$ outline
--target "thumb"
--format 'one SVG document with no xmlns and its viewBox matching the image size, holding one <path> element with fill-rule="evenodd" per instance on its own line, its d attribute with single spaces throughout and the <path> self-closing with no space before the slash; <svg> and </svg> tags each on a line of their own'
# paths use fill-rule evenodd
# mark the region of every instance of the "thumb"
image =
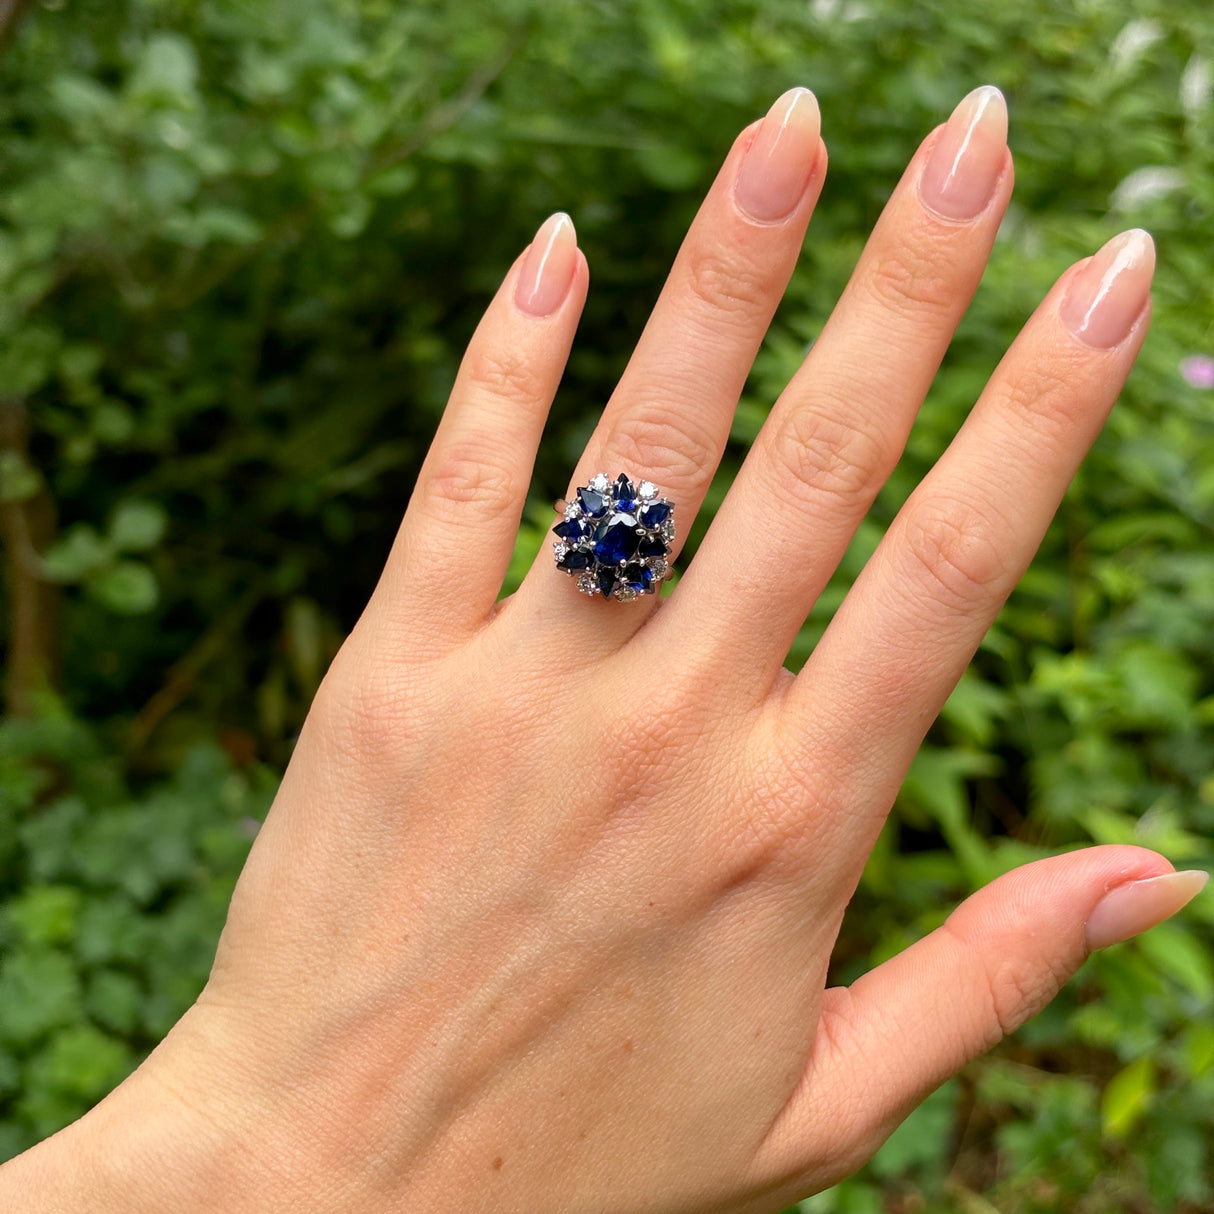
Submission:
<svg viewBox="0 0 1214 1214">
<path fill-rule="evenodd" d="M 1175 872 L 1162 856 L 1139 847 L 1103 846 L 1039 861 L 1009 872 L 967 899 L 941 927 L 846 988 L 827 990 L 805 1080 L 780 1119 L 778 1137 L 816 1171 L 824 1138 L 851 1145 L 848 1172 L 861 1164 L 932 1089 L 1044 1008 L 1093 950 L 1129 938 L 1174 914 L 1200 891 L 1209 876 L 1203 872 Z"/>
</svg>

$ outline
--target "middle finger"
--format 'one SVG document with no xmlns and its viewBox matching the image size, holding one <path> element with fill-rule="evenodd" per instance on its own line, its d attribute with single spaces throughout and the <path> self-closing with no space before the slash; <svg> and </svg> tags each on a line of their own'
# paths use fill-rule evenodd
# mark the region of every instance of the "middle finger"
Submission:
<svg viewBox="0 0 1214 1214">
<path fill-rule="evenodd" d="M 571 483 L 583 486 L 596 473 L 628 472 L 636 481 L 649 480 L 676 504 L 680 534 L 684 534 L 702 501 L 725 446 L 737 401 L 753 360 L 793 270 L 826 168 L 818 105 L 811 91 L 798 87 L 780 97 L 764 119 L 740 136 L 690 229 L 639 343 L 589 442 Z M 533 596 L 551 625 L 564 618 L 582 633 L 589 618 L 596 637 L 611 646 L 628 637 L 646 617 L 655 600 L 619 608 L 613 603 L 588 604 L 568 586 L 553 586 L 552 553 L 543 550 L 519 593 Z"/>
<path fill-rule="evenodd" d="M 984 86 L 963 99 L 945 127 L 926 140 L 887 205 L 839 303 L 808 356 L 778 400 L 670 604 L 647 637 L 655 647 L 670 645 L 669 629 L 684 630 L 683 609 L 696 612 L 697 663 L 709 671 L 727 671 L 732 692 L 746 679 L 761 693 L 781 666 L 797 631 L 900 454 L 915 417 L 957 325 L 978 285 L 1011 191 L 1011 159 L 1007 149 L 1007 110 L 999 90 Z"/>
</svg>

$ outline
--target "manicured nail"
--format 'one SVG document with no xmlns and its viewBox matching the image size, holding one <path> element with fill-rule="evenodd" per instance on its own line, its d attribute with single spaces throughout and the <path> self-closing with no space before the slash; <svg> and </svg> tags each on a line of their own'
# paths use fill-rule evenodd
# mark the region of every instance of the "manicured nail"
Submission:
<svg viewBox="0 0 1214 1214">
<path fill-rule="evenodd" d="M 515 299 L 518 307 L 525 313 L 538 317 L 548 316 L 558 309 L 568 294 L 576 265 L 577 243 L 574 226 L 568 214 L 558 212 L 549 217 L 539 229 L 525 256 L 516 285 Z"/>
<path fill-rule="evenodd" d="M 1145 230 L 1132 229 L 1110 240 L 1080 269 L 1070 284 L 1061 306 L 1062 319 L 1075 336 L 1091 347 L 1109 349 L 1117 345 L 1129 335 L 1146 302 L 1155 265 L 1154 241 Z"/>
<path fill-rule="evenodd" d="M 818 151 L 820 132 L 820 110 L 814 94 L 806 88 L 795 88 L 785 93 L 775 102 L 762 122 L 745 156 L 735 187 L 735 199 L 739 208 L 751 218 L 763 222 L 772 222 L 785 218 L 794 210 L 807 188 Z"/>
<path fill-rule="evenodd" d="M 1089 950 L 1097 950 L 1130 938 L 1171 917 L 1195 897 L 1206 885 L 1210 874 L 1199 870 L 1186 870 L 1126 883 L 1110 890 L 1091 912 L 1086 925 L 1086 940 Z"/>
<path fill-rule="evenodd" d="M 961 220 L 974 218 L 982 212 L 993 195 L 1004 165 L 1007 142 L 1008 120 L 1006 101 L 998 88 L 987 85 L 974 90 L 958 104 L 936 142 L 920 180 L 920 195 L 925 205 L 943 217 Z"/>
</svg>

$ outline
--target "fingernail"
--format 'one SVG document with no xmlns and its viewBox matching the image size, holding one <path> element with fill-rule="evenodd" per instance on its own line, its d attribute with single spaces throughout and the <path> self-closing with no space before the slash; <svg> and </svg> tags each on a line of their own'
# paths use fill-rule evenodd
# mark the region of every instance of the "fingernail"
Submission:
<svg viewBox="0 0 1214 1214">
<path fill-rule="evenodd" d="M 1169 918 L 1191 901 L 1206 885 L 1210 874 L 1199 870 L 1186 870 L 1122 884 L 1109 891 L 1091 912 L 1085 927 L 1088 950 L 1097 950 L 1128 939 Z"/>
<path fill-rule="evenodd" d="M 576 265 L 577 241 L 574 226 L 569 216 L 561 211 L 551 216 L 541 225 L 525 256 L 516 285 L 515 298 L 520 310 L 532 316 L 541 317 L 549 315 L 558 309 L 568 294 Z"/>
<path fill-rule="evenodd" d="M 820 110 L 814 94 L 806 88 L 795 88 L 785 93 L 775 102 L 762 122 L 746 154 L 735 185 L 735 200 L 739 208 L 751 218 L 764 223 L 784 219 L 794 210 L 807 188 L 818 150 L 820 131 Z"/>
<path fill-rule="evenodd" d="M 991 199 L 1004 166 L 1007 143 L 1008 119 L 1005 99 L 998 88 L 987 85 L 971 91 L 956 107 L 936 143 L 920 179 L 920 196 L 927 207 L 947 219 L 971 219 L 981 213 Z"/>
<path fill-rule="evenodd" d="M 1080 341 L 1094 348 L 1111 349 L 1127 337 L 1146 304 L 1155 264 L 1155 249 L 1151 236 L 1142 229 L 1132 229 L 1110 240 L 1081 268 L 1072 281 L 1061 306 L 1062 320 Z"/>
</svg>

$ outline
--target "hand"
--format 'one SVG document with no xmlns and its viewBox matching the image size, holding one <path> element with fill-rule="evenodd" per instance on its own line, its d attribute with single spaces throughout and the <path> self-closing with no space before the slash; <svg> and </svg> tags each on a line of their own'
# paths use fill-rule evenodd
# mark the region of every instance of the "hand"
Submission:
<svg viewBox="0 0 1214 1214">
<path fill-rule="evenodd" d="M 508 275 L 472 342 L 379 587 L 325 682 L 238 889 L 206 991 L 145 1067 L 63 1139 L 91 1163 L 62 1208 L 162 1209 L 354 1211 L 770 1211 L 836 1181 L 862 1163 L 925 1093 L 1040 1009 L 1092 949 L 1125 937 L 1179 909 L 1201 882 L 1141 848 L 1097 847 L 1024 867 L 972 897 L 941 928 L 845 990 L 823 986 L 844 909 L 914 752 L 1032 554 L 1078 463 L 1112 405 L 1146 331 L 1153 252 L 1145 233 L 1127 233 L 1064 275 L 1025 327 L 947 452 L 907 503 L 799 676 L 782 669 L 789 645 L 892 466 L 985 263 L 1013 184 L 1002 97 L 980 89 L 916 153 L 821 337 L 779 400 L 686 574 L 670 597 L 623 604 L 580 596 L 543 552 L 514 597 L 497 604 L 541 432 L 588 285 L 569 219 L 551 219 Z M 637 350 L 570 483 L 624 469 L 673 498 L 684 533 L 709 487 L 746 374 L 795 263 L 827 167 L 813 95 L 797 89 L 740 136 L 692 227 Z"/>
</svg>

